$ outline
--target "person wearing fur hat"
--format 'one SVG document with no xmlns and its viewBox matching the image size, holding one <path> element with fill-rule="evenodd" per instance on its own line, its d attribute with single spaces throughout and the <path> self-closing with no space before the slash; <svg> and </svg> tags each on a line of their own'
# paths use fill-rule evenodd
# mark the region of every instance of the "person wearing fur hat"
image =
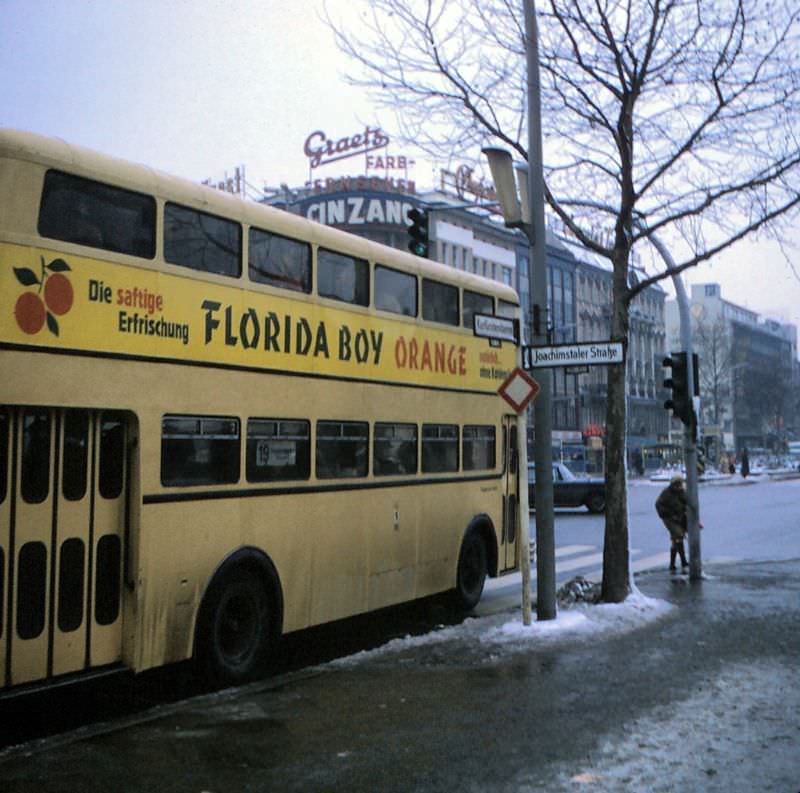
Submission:
<svg viewBox="0 0 800 793">
<path fill-rule="evenodd" d="M 670 571 L 676 572 L 676 556 L 680 556 L 682 568 L 688 568 L 684 546 L 684 539 L 687 529 L 687 498 L 682 476 L 674 476 L 667 487 L 661 492 L 656 501 L 655 507 L 658 514 L 669 532 L 671 540 L 670 555 Z"/>
</svg>

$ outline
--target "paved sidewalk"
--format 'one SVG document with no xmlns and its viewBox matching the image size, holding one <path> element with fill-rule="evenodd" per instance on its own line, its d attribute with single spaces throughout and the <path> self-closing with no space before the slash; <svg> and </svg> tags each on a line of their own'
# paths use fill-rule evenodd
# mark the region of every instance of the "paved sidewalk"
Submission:
<svg viewBox="0 0 800 793">
<path fill-rule="evenodd" d="M 106 729 L 74 734 L 0 755 L 0 776 L 3 793 L 73 791 L 184 791 L 218 793 L 261 791 L 433 792 L 618 791 L 800 792 L 800 561 L 709 567 L 709 579 L 696 586 L 657 570 L 637 577 L 642 593 L 675 604 L 664 616 L 627 632 L 564 633 L 514 645 L 492 645 L 481 631 L 484 620 L 471 620 L 420 643 L 405 643 L 301 674 L 188 701 Z"/>
</svg>

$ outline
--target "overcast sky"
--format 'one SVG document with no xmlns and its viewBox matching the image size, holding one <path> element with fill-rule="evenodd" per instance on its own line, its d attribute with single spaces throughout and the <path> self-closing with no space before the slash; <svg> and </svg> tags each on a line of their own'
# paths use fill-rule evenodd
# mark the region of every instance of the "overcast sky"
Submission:
<svg viewBox="0 0 800 793">
<path fill-rule="evenodd" d="M 238 165 L 245 164 L 248 182 L 255 187 L 303 184 L 311 176 L 302 145 L 310 133 L 319 129 L 335 140 L 380 125 L 391 138 L 395 130 L 391 116 L 378 116 L 363 93 L 346 85 L 342 77 L 347 65 L 319 17 L 319 0 L 0 0 L 0 125 L 54 136 L 194 180 L 221 179 Z M 687 275 L 685 283 L 720 282 L 724 298 L 771 317 L 800 324 L 800 249 L 789 247 L 791 263 L 787 264 L 776 243 L 746 245 Z M 387 152 L 415 159 L 415 167 L 393 176 L 413 178 L 420 189 L 433 187 L 436 166 L 393 141 Z M 363 173 L 363 160 L 352 160 L 314 171 L 315 177 Z M 329 0 L 329 7 L 344 14 L 352 9 L 347 0 Z"/>
</svg>

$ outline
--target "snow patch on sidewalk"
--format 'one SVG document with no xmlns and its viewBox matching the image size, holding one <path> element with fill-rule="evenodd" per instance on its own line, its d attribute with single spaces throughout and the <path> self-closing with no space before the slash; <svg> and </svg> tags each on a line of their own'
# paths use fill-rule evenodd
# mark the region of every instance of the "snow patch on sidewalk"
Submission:
<svg viewBox="0 0 800 793">
<path fill-rule="evenodd" d="M 647 597 L 635 590 L 622 604 L 580 604 L 558 609 L 556 619 L 538 622 L 534 612 L 532 624 L 528 626 L 523 625 L 521 611 L 510 621 L 507 614 L 469 619 L 459 625 L 437 629 L 423 635 L 395 639 L 373 650 L 364 651 L 327 663 L 325 668 L 345 668 L 395 655 L 400 656 L 422 648 L 450 648 L 453 663 L 464 660 L 460 644 L 473 651 L 476 646 L 480 647 L 480 661 L 493 661 L 502 651 L 515 652 L 564 640 L 580 641 L 601 635 L 611 636 L 636 630 L 670 613 L 676 607 L 665 601 Z M 491 655 L 486 655 L 487 646 L 491 651 Z"/>
</svg>

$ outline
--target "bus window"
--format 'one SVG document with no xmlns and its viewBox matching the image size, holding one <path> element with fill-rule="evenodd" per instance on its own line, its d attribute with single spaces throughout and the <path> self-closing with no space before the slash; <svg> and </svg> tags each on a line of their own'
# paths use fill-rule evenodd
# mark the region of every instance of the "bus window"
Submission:
<svg viewBox="0 0 800 793">
<path fill-rule="evenodd" d="M 277 287 L 307 293 L 311 292 L 311 250 L 309 244 L 301 242 L 251 227 L 249 234 L 248 261 L 249 276 L 251 281 L 268 284 Z"/>
<path fill-rule="evenodd" d="M 44 629 L 45 625 L 47 581 L 47 548 L 42 541 L 30 541 L 22 545 L 18 556 L 17 609 L 17 633 L 20 639 L 26 640 L 38 637 Z"/>
<path fill-rule="evenodd" d="M 368 424 L 364 422 L 318 421 L 316 443 L 316 475 L 318 479 L 361 477 L 368 475 Z"/>
<path fill-rule="evenodd" d="M 153 197 L 56 171 L 48 171 L 45 177 L 38 222 L 39 233 L 45 237 L 150 259 L 155 257 L 156 204 Z"/>
<path fill-rule="evenodd" d="M 66 539 L 62 544 L 59 554 L 58 596 L 57 600 L 58 626 L 60 631 L 69 632 L 77 630 L 83 622 L 83 603 L 85 560 L 85 544 L 82 539 L 75 537 Z"/>
<path fill-rule="evenodd" d="M 165 206 L 164 227 L 164 257 L 168 262 L 200 271 L 214 273 L 237 278 L 241 273 L 241 253 L 242 241 L 241 226 L 236 222 L 168 202 Z"/>
<path fill-rule="evenodd" d="M 319 295 L 354 304 L 365 306 L 369 304 L 369 267 L 367 261 L 319 248 L 318 253 L 318 289 Z"/>
<path fill-rule="evenodd" d="M 374 427 L 373 456 L 373 472 L 375 476 L 380 476 L 400 474 L 415 474 L 417 470 L 417 426 L 413 424 L 403 424 L 383 423 L 377 422 Z"/>
<path fill-rule="evenodd" d="M 121 495 L 124 483 L 124 419 L 121 413 L 110 411 L 102 414 L 100 433 L 99 476 L 99 492 L 102 497 L 108 499 L 115 499 Z"/>
<path fill-rule="evenodd" d="M 423 319 L 448 325 L 459 326 L 459 318 L 458 287 L 427 279 L 423 279 L 422 295 L 423 299 Z"/>
<path fill-rule="evenodd" d="M 463 429 L 463 470 L 479 470 L 494 469 L 496 464 L 496 432 L 494 426 L 472 425 L 466 425 Z"/>
<path fill-rule="evenodd" d="M 454 472 L 458 470 L 458 425 L 424 424 L 422 430 L 422 472 L 429 473 Z"/>
<path fill-rule="evenodd" d="M 310 422 L 301 420 L 249 419 L 247 430 L 246 477 L 248 482 L 258 482 L 308 479 L 310 475 Z"/>
<path fill-rule="evenodd" d="M 502 300 L 498 300 L 497 312 L 497 316 L 512 318 L 516 318 L 519 308 L 515 304 Z"/>
<path fill-rule="evenodd" d="M 397 271 L 377 264 L 375 270 L 375 306 L 379 309 L 406 316 L 415 317 L 417 313 L 417 280 L 415 276 Z"/>
<path fill-rule="evenodd" d="M 161 478 L 163 486 L 177 486 L 227 484 L 238 482 L 240 470 L 240 423 L 238 418 L 185 416 L 164 416 L 162 421 Z"/>
<path fill-rule="evenodd" d="M 44 502 L 49 491 L 50 445 L 51 425 L 49 412 L 45 410 L 30 410 L 25 413 L 23 425 L 23 440 L 21 478 L 21 493 L 24 501 L 32 504 Z"/>
<path fill-rule="evenodd" d="M 64 420 L 64 459 L 62 479 L 62 489 L 64 497 L 68 500 L 76 501 L 82 499 L 86 492 L 88 451 L 89 415 L 88 411 L 82 410 L 66 410 Z"/>
<path fill-rule="evenodd" d="M 469 329 L 473 329 L 473 318 L 475 314 L 487 314 L 491 315 L 493 312 L 493 299 L 489 296 L 466 290 L 463 291 L 463 299 L 462 326 Z"/>
</svg>

